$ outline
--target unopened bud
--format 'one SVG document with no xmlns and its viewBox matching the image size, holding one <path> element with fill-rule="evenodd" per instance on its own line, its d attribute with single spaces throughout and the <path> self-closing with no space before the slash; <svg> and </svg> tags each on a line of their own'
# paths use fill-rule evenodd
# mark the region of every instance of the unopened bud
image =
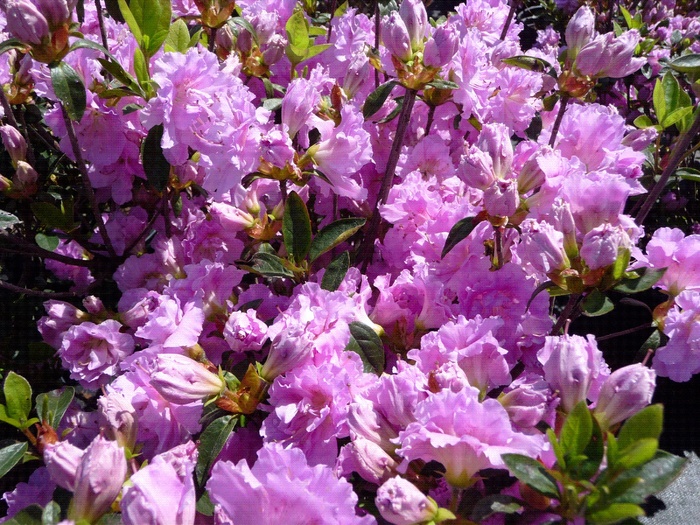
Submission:
<svg viewBox="0 0 700 525">
<path fill-rule="evenodd" d="M 655 388 L 656 371 L 638 363 L 617 369 L 606 379 L 601 388 L 594 414 L 598 420 L 603 431 L 629 418 L 650 404 Z"/>
</svg>

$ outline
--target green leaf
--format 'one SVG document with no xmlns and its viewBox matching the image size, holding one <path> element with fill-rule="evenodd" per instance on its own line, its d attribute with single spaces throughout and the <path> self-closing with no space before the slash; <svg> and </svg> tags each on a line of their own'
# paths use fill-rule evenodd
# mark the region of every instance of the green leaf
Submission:
<svg viewBox="0 0 700 525">
<path fill-rule="evenodd" d="M 665 488 L 680 475 L 687 462 L 685 459 L 663 451 L 657 451 L 653 459 L 641 466 L 623 471 L 616 479 L 615 483 L 627 483 L 629 479 L 638 478 L 639 482 L 635 484 L 621 495 L 616 498 L 616 502 L 641 503 L 649 496 L 657 493 Z"/>
<path fill-rule="evenodd" d="M 322 255 L 348 239 L 364 226 L 366 219 L 362 218 L 346 218 L 337 220 L 320 230 L 313 240 L 309 250 L 309 260 L 312 262 Z"/>
<path fill-rule="evenodd" d="M 426 85 L 438 89 L 443 89 L 452 90 L 459 89 L 459 85 L 454 82 L 448 80 L 440 79 L 435 79 Z"/>
<path fill-rule="evenodd" d="M 560 436 L 560 443 L 566 456 L 577 456 L 583 454 L 593 435 L 593 419 L 585 400 L 578 403 L 567 417 L 562 428 Z"/>
<path fill-rule="evenodd" d="M 140 48 L 136 48 L 134 52 L 134 61 L 133 65 L 137 80 L 142 89 L 146 90 L 148 82 L 150 81 L 150 74 L 148 66 L 148 61 L 142 50 Z"/>
<path fill-rule="evenodd" d="M 363 116 L 365 120 L 367 119 L 379 111 L 391 93 L 397 82 L 392 80 L 377 87 L 367 98 L 363 106 Z"/>
<path fill-rule="evenodd" d="M 42 514 L 42 525 L 55 525 L 61 521 L 61 509 L 59 505 L 54 501 L 50 501 L 44 508 Z"/>
<path fill-rule="evenodd" d="M 350 257 L 348 251 L 342 253 L 331 262 L 326 269 L 321 282 L 321 288 L 330 291 L 334 291 L 338 289 L 344 278 L 350 266 Z"/>
<path fill-rule="evenodd" d="M 333 44 L 320 44 L 318 45 L 313 45 L 308 48 L 306 53 L 304 57 L 304 60 L 311 58 L 315 56 L 332 47 L 333 47 Z"/>
<path fill-rule="evenodd" d="M 600 426 L 595 418 L 591 418 L 592 427 L 591 438 L 582 453 L 583 458 L 579 461 L 570 461 L 570 469 L 572 478 L 580 480 L 589 480 L 599 471 L 605 452 L 603 437 Z"/>
<path fill-rule="evenodd" d="M 565 455 L 563 448 L 558 439 L 553 429 L 549 428 L 545 431 L 550 444 L 557 460 L 557 463 L 561 469 L 565 470 L 567 466 Z"/>
<path fill-rule="evenodd" d="M 22 423 L 17 419 L 9 417 L 7 413 L 7 409 L 5 405 L 0 404 L 0 421 L 4 422 L 21 430 L 23 427 Z"/>
<path fill-rule="evenodd" d="M 35 236 L 35 241 L 38 246 L 43 249 L 49 251 L 54 251 L 58 246 L 60 241 L 58 237 L 54 235 L 47 235 L 43 233 L 37 233 Z"/>
<path fill-rule="evenodd" d="M 385 355 L 383 343 L 372 327 L 360 322 L 351 322 L 349 325 L 351 336 L 351 340 L 346 349 L 358 353 L 362 359 L 365 368 L 365 372 L 372 373 L 379 375 L 383 374 L 385 363 Z"/>
<path fill-rule="evenodd" d="M 170 0 L 131 0 L 128 7 L 133 18 L 133 22 L 137 24 L 141 34 L 141 38 L 136 37 L 142 49 L 148 59 L 155 54 L 168 36 L 172 14 Z M 133 30 L 129 22 L 129 27 Z"/>
<path fill-rule="evenodd" d="M 171 167 L 163 153 L 161 143 L 164 130 L 163 125 L 159 124 L 149 130 L 147 137 L 143 140 L 141 151 L 141 157 L 145 174 L 149 183 L 158 191 L 161 192 L 165 189 L 169 181 Z"/>
<path fill-rule="evenodd" d="M 3 523 L 6 525 L 43 525 L 43 510 L 38 504 L 34 504 L 25 508 L 8 520 Z"/>
<path fill-rule="evenodd" d="M 128 5 L 125 0 L 118 0 L 118 2 L 121 14 L 131 31 L 134 36 L 136 41 L 140 46 L 143 40 L 143 36 L 139 25 Z"/>
<path fill-rule="evenodd" d="M 624 279 L 612 289 L 618 292 L 630 294 L 638 293 L 649 289 L 655 285 L 663 276 L 668 268 L 654 269 L 645 267 L 634 271 L 639 276 L 637 277 Z"/>
<path fill-rule="evenodd" d="M 21 224 L 22 222 L 19 218 L 12 214 L 3 210 L 0 210 L 0 230 L 4 230 L 9 229 L 18 224 Z"/>
<path fill-rule="evenodd" d="M 655 126 L 654 125 L 651 119 L 646 115 L 642 115 L 638 117 L 633 121 L 634 126 L 635 126 L 640 129 L 645 129 L 651 127 Z"/>
<path fill-rule="evenodd" d="M 297 264 L 304 260 L 309 252 L 311 244 L 311 226 L 310 217 L 306 205 L 296 192 L 291 192 L 287 198 L 284 212 L 282 229 L 284 242 L 287 252 Z"/>
<path fill-rule="evenodd" d="M 614 304 L 608 297 L 597 289 L 593 289 L 583 300 L 581 304 L 582 312 L 585 316 L 592 317 L 601 316 L 610 312 L 614 309 Z"/>
<path fill-rule="evenodd" d="M 664 128 L 667 128 L 677 124 L 685 119 L 693 113 L 693 106 L 688 106 L 686 107 L 680 107 L 676 109 L 666 116 L 662 124 Z"/>
<path fill-rule="evenodd" d="M 164 43 L 164 50 L 167 52 L 173 52 L 186 53 L 190 46 L 190 36 L 187 24 L 181 19 L 177 19 L 170 27 L 167 37 Z"/>
<path fill-rule="evenodd" d="M 261 253 L 259 252 L 253 256 L 254 264 L 252 270 L 264 276 L 271 277 L 294 277 L 294 273 L 284 265 L 284 261 L 276 255 L 269 253 Z"/>
<path fill-rule="evenodd" d="M 62 209 L 48 202 L 32 202 L 30 206 L 33 213 L 42 223 L 50 228 L 55 228 L 67 232 L 72 231 L 77 225 L 73 220 L 72 207 L 64 207 Z"/>
<path fill-rule="evenodd" d="M 25 50 L 29 47 L 20 40 L 16 38 L 11 38 L 0 43 L 0 55 L 5 53 L 13 49 L 21 50 Z"/>
<path fill-rule="evenodd" d="M 623 450 L 619 451 L 616 459 L 615 468 L 628 469 L 640 466 L 651 460 L 655 455 L 658 449 L 658 439 L 652 438 L 640 438 L 628 446 Z"/>
<path fill-rule="evenodd" d="M 60 62 L 51 66 L 50 68 L 52 84 L 57 97 L 62 103 L 69 118 L 74 121 L 80 121 L 86 109 L 86 94 L 84 85 L 78 73 L 69 65 L 65 62 Z"/>
<path fill-rule="evenodd" d="M 661 435 L 663 424 L 663 405 L 659 404 L 655 404 L 646 407 L 625 422 L 619 432 L 617 437 L 620 453 L 626 448 L 631 445 L 636 441 L 643 438 L 649 438 L 658 439 Z"/>
<path fill-rule="evenodd" d="M 305 51 L 309 48 L 310 44 L 308 27 L 308 23 L 302 11 L 297 9 L 288 20 L 285 27 L 289 45 L 302 51 L 303 54 L 306 55 Z"/>
<path fill-rule="evenodd" d="M 238 416 L 232 415 L 227 415 L 215 420 L 205 428 L 200 437 L 198 457 L 197 463 L 195 469 L 195 476 L 199 487 L 203 487 L 208 479 L 211 467 L 221 451 L 238 422 Z"/>
<path fill-rule="evenodd" d="M 23 442 L 21 443 L 16 443 L 0 449 L 0 479 L 18 463 L 20 462 L 28 448 L 28 442 Z"/>
<path fill-rule="evenodd" d="M 670 62 L 669 67 L 674 70 L 683 73 L 700 74 L 700 54 L 689 54 L 680 57 Z"/>
<path fill-rule="evenodd" d="M 604 509 L 586 514 L 586 522 L 595 525 L 613 525 L 626 519 L 633 518 L 645 515 L 643 509 L 637 505 L 629 503 L 613 503 Z"/>
<path fill-rule="evenodd" d="M 520 511 L 523 507 L 522 503 L 515 497 L 503 494 L 492 494 L 481 499 L 475 504 L 469 519 L 477 523 L 481 523 L 489 517 L 499 513 L 509 514 L 513 514 Z"/>
<path fill-rule="evenodd" d="M 69 386 L 64 388 L 55 390 L 37 395 L 36 400 L 36 408 L 39 419 L 43 422 L 46 421 L 53 428 L 57 428 L 61 421 L 74 396 L 74 388 Z"/>
<path fill-rule="evenodd" d="M 441 254 L 441 258 L 444 258 L 455 246 L 469 235 L 476 225 L 474 222 L 474 217 L 468 217 L 459 221 L 453 226 L 448 234 L 445 244 Z"/>
<path fill-rule="evenodd" d="M 347 10 L 349 6 L 348 0 L 345 0 L 341 5 L 337 7 L 333 14 L 334 17 L 338 18 L 342 16 Z"/>
<path fill-rule="evenodd" d="M 503 63 L 531 71 L 540 72 L 542 73 L 547 71 L 552 68 L 552 65 L 548 62 L 540 58 L 524 55 L 523 55 L 502 59 Z"/>
<path fill-rule="evenodd" d="M 7 414 L 10 418 L 16 419 L 22 422 L 26 422 L 32 407 L 32 390 L 28 380 L 12 371 L 10 371 L 5 379 L 3 390 L 5 399 Z"/>
<path fill-rule="evenodd" d="M 558 499 L 560 498 L 559 489 L 555 479 L 549 474 L 544 466 L 536 460 L 527 456 L 518 454 L 503 454 L 501 457 L 505 464 L 508 468 L 512 475 L 522 482 L 528 485 L 538 492 L 548 497 Z"/>
<path fill-rule="evenodd" d="M 676 78 L 671 72 L 667 71 L 665 75 L 656 82 L 653 93 L 653 102 L 659 124 L 664 128 L 669 127 L 665 122 L 668 116 L 672 113 L 679 107 L 680 97 L 680 87 Z"/>
</svg>

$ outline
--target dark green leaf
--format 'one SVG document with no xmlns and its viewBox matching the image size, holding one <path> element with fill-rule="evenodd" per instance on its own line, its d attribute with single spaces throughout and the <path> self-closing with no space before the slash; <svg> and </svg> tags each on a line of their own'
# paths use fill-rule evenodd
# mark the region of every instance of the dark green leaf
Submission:
<svg viewBox="0 0 700 525">
<path fill-rule="evenodd" d="M 537 287 L 533 292 L 528 301 L 526 308 L 528 310 L 533 300 L 541 293 L 546 290 L 560 289 L 558 285 L 552 281 L 546 281 L 537 286 Z"/>
<path fill-rule="evenodd" d="M 689 73 L 700 74 L 700 54 L 689 54 L 678 58 L 672 61 L 668 66 L 675 70 L 684 73 Z"/>
<path fill-rule="evenodd" d="M 612 525 L 629 518 L 633 518 L 645 515 L 643 509 L 635 504 L 627 503 L 613 503 L 605 508 L 586 515 L 586 523 L 593 525 Z"/>
<path fill-rule="evenodd" d="M 363 117 L 367 119 L 379 111 L 391 93 L 393 87 L 398 83 L 395 81 L 389 81 L 377 87 L 367 98 L 363 106 Z"/>
<path fill-rule="evenodd" d="M 37 233 L 35 236 L 35 241 L 38 246 L 43 249 L 49 251 L 54 251 L 58 247 L 59 243 L 59 238 L 54 235 L 47 235 L 43 233 Z"/>
<path fill-rule="evenodd" d="M 501 60 L 503 63 L 531 71 L 540 72 L 542 73 L 548 71 L 552 66 L 546 61 L 540 58 L 524 55 L 520 55 Z"/>
<path fill-rule="evenodd" d="M 86 94 L 84 85 L 78 73 L 69 65 L 65 62 L 60 62 L 50 68 L 52 83 L 56 96 L 62 103 L 69 118 L 74 121 L 80 121 L 86 109 Z"/>
<path fill-rule="evenodd" d="M 376 122 L 380 124 L 389 122 L 398 117 L 400 113 L 403 108 L 403 104 L 404 98 L 402 95 L 401 97 L 397 97 L 393 100 L 396 102 L 396 106 L 392 109 L 390 113 L 383 118 Z"/>
<path fill-rule="evenodd" d="M 0 449 L 0 479 L 18 463 L 20 462 L 28 448 L 28 442 L 23 442 L 21 443 L 16 443 Z"/>
<path fill-rule="evenodd" d="M 160 124 L 150 129 L 146 138 L 144 139 L 141 150 L 141 155 L 144 169 L 148 182 L 158 191 L 163 191 L 166 187 L 169 181 L 171 167 L 163 153 L 161 142 L 164 130 L 162 125 Z"/>
<path fill-rule="evenodd" d="M 52 427 L 57 429 L 64 415 L 74 396 L 74 388 L 69 386 L 64 388 L 55 390 L 37 395 L 36 402 L 36 408 L 38 416 L 41 421 L 46 421 Z"/>
<path fill-rule="evenodd" d="M 627 447 L 631 445 L 636 441 L 643 438 L 651 438 L 658 439 L 661 435 L 663 423 L 663 405 L 659 404 L 654 404 L 647 407 L 628 419 L 623 425 L 619 432 L 617 437 L 620 453 Z"/>
<path fill-rule="evenodd" d="M 118 0 L 105 0 L 105 7 L 110 17 L 121 23 L 125 23 L 120 9 Z"/>
<path fill-rule="evenodd" d="M 13 227 L 13 226 L 22 222 L 19 218 L 12 214 L 3 210 L 0 210 L 0 230 L 5 230 Z"/>
<path fill-rule="evenodd" d="M 367 221 L 363 218 L 346 218 L 335 221 L 322 229 L 318 233 L 314 238 L 309 249 L 309 260 L 312 262 L 321 255 L 327 252 L 346 240 L 356 233 Z"/>
<path fill-rule="evenodd" d="M 693 111 L 693 106 L 687 106 L 685 107 L 680 107 L 676 109 L 666 116 L 662 125 L 664 128 L 668 128 L 679 123 L 691 115 Z"/>
<path fill-rule="evenodd" d="M 686 167 L 682 168 L 676 169 L 675 175 L 683 180 L 688 180 L 696 183 L 700 183 L 700 170 L 695 169 Z"/>
<path fill-rule="evenodd" d="M 614 304 L 608 297 L 597 289 L 594 289 L 585 297 L 581 304 L 582 312 L 585 316 L 592 317 L 601 316 L 610 312 L 614 309 Z"/>
<path fill-rule="evenodd" d="M 427 86 L 437 89 L 441 89 L 452 90 L 459 89 L 459 85 L 454 82 L 448 80 L 440 79 L 435 79 L 427 84 Z"/>
<path fill-rule="evenodd" d="M 264 276 L 271 277 L 294 277 L 294 273 L 284 265 L 284 261 L 279 257 L 270 253 L 258 253 L 253 256 L 254 262 L 254 266 L 251 268 L 256 272 Z"/>
<path fill-rule="evenodd" d="M 475 226 L 473 217 L 468 217 L 459 221 L 453 226 L 448 234 L 445 244 L 441 254 L 441 258 L 444 258 L 455 246 L 469 235 Z"/>
<path fill-rule="evenodd" d="M 282 98 L 268 98 L 263 101 L 263 107 L 268 110 L 272 112 L 276 111 L 281 108 L 282 104 Z"/>
<path fill-rule="evenodd" d="M 167 52 L 173 52 L 186 53 L 189 48 L 190 36 L 187 24 L 182 19 L 178 19 L 171 25 L 166 39 L 164 43 L 164 50 Z"/>
<path fill-rule="evenodd" d="M 567 417 L 562 428 L 560 436 L 560 442 L 565 454 L 569 456 L 576 456 L 583 454 L 593 435 L 593 419 L 585 400 L 578 403 Z"/>
<path fill-rule="evenodd" d="M 351 322 L 349 325 L 351 336 L 351 342 L 346 349 L 352 350 L 359 354 L 362 359 L 366 372 L 372 372 L 380 375 L 383 373 L 385 364 L 385 356 L 383 343 L 372 327 L 360 322 Z M 355 345 L 351 345 L 354 340 Z"/>
<path fill-rule="evenodd" d="M 234 17 L 229 20 L 229 24 L 237 25 L 240 28 L 247 31 L 252 36 L 253 40 L 257 45 L 258 39 L 257 32 L 249 21 L 244 18 L 240 17 Z M 269 79 L 264 79 L 267 80 L 269 83 Z"/>
<path fill-rule="evenodd" d="M 227 415 L 213 421 L 202 433 L 200 437 L 200 443 L 197 463 L 195 469 L 195 474 L 198 486 L 203 487 L 207 481 L 211 467 L 221 451 L 238 422 L 238 416 L 231 415 Z"/>
<path fill-rule="evenodd" d="M 641 503 L 649 496 L 657 493 L 661 491 L 680 475 L 687 462 L 685 458 L 679 457 L 663 451 L 657 451 L 655 457 L 647 463 L 641 466 L 623 471 L 616 479 L 616 483 L 625 482 L 631 478 L 640 478 L 639 483 L 635 484 L 622 495 L 615 499 L 619 502 Z"/>
<path fill-rule="evenodd" d="M 668 268 L 655 269 L 645 267 L 634 271 L 639 276 L 634 278 L 624 279 L 617 285 L 614 288 L 615 291 L 631 294 L 638 293 L 649 289 L 655 285 L 663 276 Z"/>
<path fill-rule="evenodd" d="M 668 70 L 665 75 L 656 82 L 653 92 L 653 102 L 658 122 L 665 128 L 665 121 L 668 116 L 679 107 L 680 87 L 674 75 Z"/>
<path fill-rule="evenodd" d="M 23 50 L 27 49 L 27 45 L 20 40 L 16 38 L 11 38 L 0 43 L 0 55 L 5 53 L 13 49 Z"/>
<path fill-rule="evenodd" d="M 282 229 L 284 242 L 287 252 L 297 264 L 304 260 L 309 252 L 311 244 L 311 226 L 309 214 L 306 205 L 296 192 L 291 192 L 287 198 L 284 212 Z"/>
<path fill-rule="evenodd" d="M 548 497 L 560 499 L 559 490 L 556 481 L 546 470 L 544 466 L 536 460 L 527 456 L 518 454 L 503 454 L 501 457 L 505 464 L 508 468 L 512 475 L 522 482 L 528 485 L 538 492 Z"/>
<path fill-rule="evenodd" d="M 202 495 L 197 501 L 196 506 L 196 510 L 197 512 L 206 516 L 213 516 L 215 509 L 215 505 L 210 501 L 209 493 L 205 491 Z"/>
<path fill-rule="evenodd" d="M 344 278 L 350 266 L 350 257 L 348 251 L 342 253 L 331 262 L 326 269 L 321 282 L 321 288 L 330 291 L 334 291 L 338 289 Z"/>
<path fill-rule="evenodd" d="M 70 232 L 77 226 L 73 220 L 72 211 L 72 207 L 64 207 L 62 209 L 48 202 L 32 202 L 30 206 L 33 213 L 43 224 L 51 228 L 55 228 L 66 232 Z"/>
<path fill-rule="evenodd" d="M 27 420 L 32 407 L 32 390 L 28 380 L 12 371 L 6 376 L 3 388 L 5 399 L 7 414 L 9 417 L 24 422 Z"/>
<path fill-rule="evenodd" d="M 8 520 L 3 523 L 6 525 L 43 525 L 43 510 L 38 504 L 34 504 L 25 508 Z"/>
</svg>

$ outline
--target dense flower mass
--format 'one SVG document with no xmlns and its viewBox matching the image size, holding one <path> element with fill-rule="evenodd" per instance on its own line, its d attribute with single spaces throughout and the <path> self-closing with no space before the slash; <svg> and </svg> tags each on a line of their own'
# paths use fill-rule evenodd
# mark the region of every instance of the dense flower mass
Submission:
<svg viewBox="0 0 700 525">
<path fill-rule="evenodd" d="M 509 523 L 611 523 L 635 521 L 646 498 L 676 477 L 684 461 L 658 450 L 662 409 L 652 404 L 657 376 L 685 382 L 700 372 L 700 225 L 689 220 L 648 221 L 652 203 L 676 212 L 691 204 L 686 185 L 698 183 L 699 13 L 674 0 L 597 11 L 575 2 L 469 0 L 432 21 L 422 0 L 380 3 L 375 11 L 360 3 L 283 0 L 136 0 L 106 3 L 74 0 L 0 0 L 0 284 L 3 327 L 37 326 L 29 360 L 21 359 L 24 341 L 0 346 L 3 389 L 0 423 L 16 427 L 1 451 L 3 473 L 21 462 L 34 472 L 3 495 L 8 517 L 35 518 L 34 504 L 43 508 L 43 523 L 200 525 Z M 638 362 L 619 364 L 601 342 L 637 331 L 653 332 Z M 601 315 L 643 304 L 647 315 L 639 327 L 616 333 Z"/>
</svg>

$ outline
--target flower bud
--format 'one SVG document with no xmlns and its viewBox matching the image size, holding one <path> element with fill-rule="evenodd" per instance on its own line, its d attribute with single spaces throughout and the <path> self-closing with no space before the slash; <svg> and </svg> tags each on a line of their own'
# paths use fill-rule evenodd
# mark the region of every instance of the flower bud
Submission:
<svg viewBox="0 0 700 525">
<path fill-rule="evenodd" d="M 57 443 L 49 445 L 45 448 L 43 455 L 44 462 L 53 481 L 64 489 L 71 491 L 75 490 L 76 475 L 85 451 L 77 447 L 66 441 L 61 441 Z"/>
<path fill-rule="evenodd" d="M 521 243 L 519 250 L 521 257 L 531 264 L 536 270 L 545 274 L 555 271 L 560 271 L 569 268 L 570 262 L 564 250 L 562 233 L 552 225 L 545 221 L 538 223 L 528 219 L 521 226 L 522 230 Z"/>
<path fill-rule="evenodd" d="M 101 427 L 105 428 L 106 434 L 121 446 L 129 450 L 133 451 L 136 443 L 137 433 L 137 423 L 135 410 L 130 401 L 120 394 L 112 391 L 108 394 L 98 398 L 99 416 L 101 423 Z"/>
<path fill-rule="evenodd" d="M 203 365 L 186 356 L 179 354 L 162 354 L 157 357 L 154 371 L 152 372 L 150 384 L 167 400 L 175 404 L 183 405 L 198 401 L 210 396 L 221 394 L 225 388 L 225 383 L 218 375 L 211 372 Z"/>
<path fill-rule="evenodd" d="M 92 524 L 108 511 L 121 490 L 127 471 L 127 465 L 124 451 L 117 443 L 98 436 L 93 441 L 86 450 L 77 469 L 73 498 L 68 511 L 68 518 L 78 522 L 82 519 Z"/>
<path fill-rule="evenodd" d="M 412 51 L 419 51 L 423 49 L 424 45 L 423 43 L 429 29 L 429 24 L 426 10 L 422 0 L 403 0 L 399 8 L 398 12 L 404 23 L 408 34 Z"/>
<path fill-rule="evenodd" d="M 371 67 L 369 60 L 365 54 L 355 54 L 351 60 L 347 71 L 343 80 L 343 89 L 350 100 L 359 89 L 368 77 Z"/>
<path fill-rule="evenodd" d="M 382 39 L 385 46 L 391 54 L 401 61 L 408 62 L 413 57 L 410 37 L 405 24 L 400 15 L 396 12 L 392 12 L 388 19 L 385 23 L 382 32 Z"/>
<path fill-rule="evenodd" d="M 400 477 L 394 477 L 385 482 L 378 490 L 375 500 L 376 505 L 382 517 L 389 522 L 396 525 L 412 525 L 433 520 L 438 512 L 438 507 L 435 501 L 424 494 L 410 482 Z"/>
<path fill-rule="evenodd" d="M 399 465 L 383 448 L 374 442 L 361 437 L 355 437 L 352 442 L 344 446 L 341 450 L 336 465 L 336 471 L 339 476 L 346 476 L 355 471 L 365 480 L 378 485 L 387 480 L 390 476 L 395 475 L 397 469 Z"/>
<path fill-rule="evenodd" d="M 19 160 L 17 164 L 15 175 L 13 178 L 13 188 L 23 197 L 29 197 L 35 194 L 37 190 L 37 186 L 36 183 L 38 179 L 38 174 L 31 165 L 24 161 Z"/>
<path fill-rule="evenodd" d="M 510 171 L 513 161 L 514 152 L 508 129 L 504 124 L 497 123 L 484 125 L 476 145 L 482 150 L 488 153 L 492 160 L 492 167 L 494 175 L 497 179 L 504 179 Z"/>
<path fill-rule="evenodd" d="M 43 14 L 52 30 L 60 26 L 71 22 L 71 9 L 65 0 L 33 0 L 39 11 Z"/>
<path fill-rule="evenodd" d="M 587 6 L 581 6 L 570 20 L 565 31 L 565 37 L 568 48 L 567 53 L 569 60 L 573 61 L 576 57 L 580 49 L 590 41 L 595 32 L 595 17 L 591 9 Z"/>
<path fill-rule="evenodd" d="M 575 336 L 563 336 L 559 337 L 547 337 L 545 346 L 553 345 L 548 359 L 543 365 L 544 377 L 554 391 L 558 392 L 564 412 L 569 413 L 580 402 L 586 400 L 592 380 L 591 368 L 589 364 L 589 356 L 585 346 L 585 339 Z"/>
<path fill-rule="evenodd" d="M 581 256 L 588 267 L 592 270 L 606 267 L 614 263 L 620 254 L 621 250 L 629 249 L 632 243 L 627 233 L 619 226 L 613 226 L 606 222 L 590 231 L 584 237 L 580 251 Z"/>
<path fill-rule="evenodd" d="M 357 435 L 378 444 L 383 449 L 388 452 L 394 452 L 397 446 L 391 441 L 399 436 L 395 430 L 384 417 L 375 410 L 372 402 L 364 399 L 359 399 L 348 406 L 348 424 L 352 432 Z"/>
<path fill-rule="evenodd" d="M 25 139 L 17 129 L 9 125 L 0 126 L 0 136 L 2 139 L 2 143 L 9 154 L 15 167 L 17 166 L 17 162 L 26 160 L 27 145 Z"/>
<path fill-rule="evenodd" d="M 612 33 L 607 33 L 594 39 L 583 47 L 576 57 L 575 66 L 581 74 L 594 78 L 622 78 L 638 70 L 647 60 L 642 58 L 633 58 L 635 48 L 639 42 L 639 35 L 634 29 L 617 37 Z"/>
<path fill-rule="evenodd" d="M 283 35 L 276 34 L 270 38 L 265 49 L 262 54 L 263 61 L 266 65 L 270 66 L 278 62 L 284 55 L 284 50 L 287 44 L 287 40 Z"/>
<path fill-rule="evenodd" d="M 5 30 L 13 36 L 25 43 L 39 45 L 45 39 L 49 40 L 50 34 L 49 23 L 45 17 L 33 3 L 28 0 L 6 0 L 4 7 L 7 22 Z"/>
<path fill-rule="evenodd" d="M 509 180 L 498 180 L 484 191 L 484 207 L 490 216 L 503 217 L 509 217 L 514 215 L 520 203 L 520 197 L 518 191 L 517 182 L 514 178 Z"/>
<path fill-rule="evenodd" d="M 600 391 L 594 413 L 604 431 L 632 416 L 651 403 L 655 387 L 656 372 L 640 363 L 636 363 L 616 370 L 605 380 Z"/>
<path fill-rule="evenodd" d="M 244 29 L 243 29 L 238 32 L 236 43 L 237 48 L 240 52 L 244 54 L 248 54 L 252 51 L 253 45 L 253 40 L 252 36 L 250 32 Z"/>
<path fill-rule="evenodd" d="M 226 22 L 231 15 L 235 7 L 235 3 L 234 0 L 194 0 L 195 5 L 199 10 L 201 14 L 202 25 L 212 28 L 219 28 Z"/>
<path fill-rule="evenodd" d="M 457 33 L 452 26 L 443 25 L 437 28 L 432 38 L 428 40 L 425 46 L 423 61 L 424 65 L 436 68 L 441 68 L 450 62 L 458 48 L 459 42 Z"/>
</svg>

